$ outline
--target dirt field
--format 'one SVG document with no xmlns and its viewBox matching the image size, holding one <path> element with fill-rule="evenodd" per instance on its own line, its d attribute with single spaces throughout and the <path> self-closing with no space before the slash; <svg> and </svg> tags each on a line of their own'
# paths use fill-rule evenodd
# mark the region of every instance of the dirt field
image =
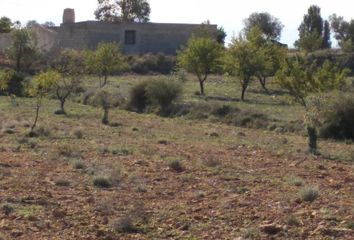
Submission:
<svg viewBox="0 0 354 240">
<path fill-rule="evenodd" d="M 33 118 L 33 102 L 26 99 L 18 99 L 19 106 L 13 108 L 5 97 L 0 99 L 2 131 L 0 135 L 0 239 L 228 239 L 354 239 L 354 165 L 350 162 L 331 160 L 305 154 L 306 139 L 296 135 L 286 135 L 260 130 L 245 129 L 213 123 L 161 118 L 154 115 L 142 115 L 115 110 L 111 114 L 110 119 L 114 126 L 103 126 L 100 122 L 100 111 L 94 108 L 70 103 L 68 107 L 69 116 L 57 116 L 52 114 L 58 102 L 49 101 L 41 113 L 40 123 L 41 133 L 35 138 L 25 137 L 28 124 Z M 320 147 L 336 151 L 353 152 L 353 144 L 320 141 Z M 100 178 L 108 181 L 109 185 L 100 184 Z"/>
</svg>

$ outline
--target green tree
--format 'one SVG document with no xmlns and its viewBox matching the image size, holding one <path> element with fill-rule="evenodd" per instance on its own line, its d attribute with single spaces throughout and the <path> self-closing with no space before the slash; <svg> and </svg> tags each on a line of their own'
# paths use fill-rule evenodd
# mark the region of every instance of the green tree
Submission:
<svg viewBox="0 0 354 240">
<path fill-rule="evenodd" d="M 249 36 L 250 39 L 250 35 L 258 36 L 257 38 L 251 40 L 251 41 L 241 35 L 237 38 L 232 39 L 232 40 L 227 53 L 224 66 L 227 73 L 232 76 L 236 76 L 239 80 L 241 85 L 242 92 L 241 93 L 241 100 L 244 101 L 246 91 L 253 77 L 255 77 L 259 72 L 261 68 L 266 68 L 265 63 L 266 65 L 265 58 L 266 60 L 265 52 L 260 50 L 256 45 L 262 43 L 257 43 L 254 41 L 265 41 L 263 38 L 259 37 L 260 35 L 256 33 L 256 30 L 259 34 L 259 28 L 254 28 Z"/>
<path fill-rule="evenodd" d="M 62 50 L 54 62 L 54 69 L 60 73 L 62 78 L 56 83 L 55 88 L 55 92 L 56 96 L 60 102 L 60 109 L 55 113 L 60 114 L 65 114 L 66 112 L 64 106 L 68 98 L 75 92 L 80 88 L 81 83 L 81 79 L 84 73 L 85 65 L 84 55 L 80 52 L 75 50 L 67 49 L 66 50 Z"/>
<path fill-rule="evenodd" d="M 335 39 L 338 41 L 339 45 L 342 49 L 343 50 L 347 52 L 351 52 L 354 51 L 354 44 L 353 46 L 354 40 L 354 20 L 346 21 L 345 21 L 343 17 L 335 15 L 334 13 L 330 18 L 330 22 L 331 28 L 334 32 L 335 34 Z"/>
<path fill-rule="evenodd" d="M 331 48 L 331 33 L 329 21 L 325 20 L 324 23 L 323 38 L 322 45 L 322 49 L 326 49 Z"/>
<path fill-rule="evenodd" d="M 345 84 L 345 79 L 349 72 L 348 69 L 341 70 L 336 66 L 327 61 L 326 60 L 322 66 L 316 66 L 316 63 L 309 63 L 299 56 L 295 59 L 288 59 L 283 62 L 281 67 L 276 76 L 276 81 L 282 88 L 286 89 L 296 102 L 302 105 L 306 112 L 306 117 L 305 121 L 307 126 L 307 130 L 309 139 L 309 148 L 310 152 L 315 153 L 317 152 L 317 131 L 316 127 L 318 123 L 318 113 L 321 108 L 319 104 L 311 104 L 314 102 L 309 100 L 309 96 L 313 94 L 321 94 L 336 89 L 342 88 Z"/>
<path fill-rule="evenodd" d="M 34 77 L 28 90 L 29 95 L 36 98 L 35 118 L 33 123 L 31 127 L 31 134 L 33 134 L 33 132 L 37 124 L 40 110 L 43 100 L 52 90 L 61 78 L 60 72 L 59 74 L 58 72 L 51 70 L 44 72 L 38 74 Z"/>
<path fill-rule="evenodd" d="M 11 60 L 15 61 L 16 69 L 17 72 L 21 72 L 24 67 L 28 67 L 35 62 L 35 61 L 39 56 L 39 51 L 37 45 L 37 39 L 34 33 L 27 29 L 23 28 L 24 29 L 17 29 L 12 31 L 12 41 L 11 45 L 7 51 L 7 55 Z"/>
<path fill-rule="evenodd" d="M 35 20 L 31 20 L 26 23 L 26 28 L 30 28 L 38 25 L 40 24 Z"/>
<path fill-rule="evenodd" d="M 252 13 L 248 18 L 244 20 L 245 28 L 244 26 L 244 31 L 247 36 L 252 30 L 252 29 L 256 27 L 260 29 L 260 30 L 268 40 L 278 40 L 280 39 L 283 26 L 279 19 L 274 17 L 268 13 L 267 12 L 263 12 L 259 13 L 255 12 L 257 13 Z"/>
<path fill-rule="evenodd" d="M 100 42 L 96 50 L 89 53 L 88 51 L 86 64 L 89 71 L 90 72 L 99 76 L 100 82 L 100 88 L 104 87 L 107 83 L 109 76 L 115 73 L 117 73 L 127 68 L 126 60 L 120 49 L 120 45 L 114 42 L 108 43 Z"/>
<path fill-rule="evenodd" d="M 7 17 L 1 17 L 0 20 L 0 33 L 7 33 L 11 32 L 13 24 L 11 21 L 11 19 Z"/>
<path fill-rule="evenodd" d="M 300 26 L 298 30 L 299 30 L 299 40 L 295 41 L 295 46 L 302 50 L 306 52 L 311 52 L 317 50 L 331 47 L 330 38 L 330 32 L 328 26 L 328 22 L 324 22 L 321 16 L 321 8 L 315 5 L 313 5 L 308 9 L 308 13 L 303 17 L 303 21 Z"/>
<path fill-rule="evenodd" d="M 149 18 L 151 10 L 149 2 L 146 0 L 118 0 L 114 1 L 110 0 L 98 0 L 98 7 L 95 12 L 96 19 L 101 21 L 116 22 L 149 22 Z"/>
<path fill-rule="evenodd" d="M 246 37 L 252 47 L 257 54 L 257 66 L 255 66 L 256 71 L 255 76 L 259 81 L 263 89 L 267 92 L 269 91 L 266 87 L 267 78 L 274 76 L 279 68 L 282 61 L 286 58 L 287 54 L 287 48 L 280 45 L 271 40 L 265 38 L 265 37 L 261 30 L 257 26 L 250 31 Z"/>
<path fill-rule="evenodd" d="M 179 66 L 196 75 L 200 85 L 200 94 L 204 96 L 204 84 L 207 79 L 208 75 L 214 71 L 218 70 L 222 65 L 222 61 L 224 50 L 222 45 L 218 43 L 215 39 L 204 37 L 192 37 L 188 42 L 186 48 L 179 52 L 177 58 L 178 64 Z"/>
<path fill-rule="evenodd" d="M 223 27 L 218 27 L 217 30 L 217 41 L 218 43 L 223 45 L 225 44 L 225 40 L 227 36 L 227 34 Z"/>
</svg>

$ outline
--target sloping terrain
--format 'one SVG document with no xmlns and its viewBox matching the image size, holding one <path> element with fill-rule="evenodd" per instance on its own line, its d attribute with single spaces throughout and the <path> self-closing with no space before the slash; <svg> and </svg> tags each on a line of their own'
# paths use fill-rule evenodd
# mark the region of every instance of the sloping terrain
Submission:
<svg viewBox="0 0 354 240">
<path fill-rule="evenodd" d="M 354 239 L 354 167 L 352 162 L 342 162 L 310 156 L 299 150 L 298 154 L 289 154 L 286 149 L 305 149 L 307 140 L 298 136 L 284 135 L 265 131 L 237 128 L 224 125 L 176 119 L 165 119 L 152 115 L 142 115 L 120 111 L 112 111 L 110 118 L 114 126 L 103 126 L 100 122 L 100 112 L 95 108 L 72 104 L 68 105 L 69 116 L 56 116 L 52 114 L 57 103 L 49 101 L 41 114 L 38 138 L 25 137 L 29 121 L 33 118 L 33 103 L 26 99 L 19 99 L 19 107 L 10 106 L 5 98 L 0 98 L 2 102 L 0 120 L 3 127 L 0 137 L 0 239 L 306 239 Z M 322 148 L 332 148 L 338 151 L 352 152 L 354 146 L 330 142 L 320 142 Z M 319 194 L 307 202 L 308 193 L 300 194 L 306 188 Z M 106 186 L 100 177 L 108 181 Z"/>
</svg>

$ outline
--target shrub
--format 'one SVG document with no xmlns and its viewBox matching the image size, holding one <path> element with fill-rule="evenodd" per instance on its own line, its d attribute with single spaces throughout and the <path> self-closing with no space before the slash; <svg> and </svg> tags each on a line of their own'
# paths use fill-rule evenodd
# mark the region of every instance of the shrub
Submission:
<svg viewBox="0 0 354 240">
<path fill-rule="evenodd" d="M 3 72 L 0 77 L 6 77 L 8 78 L 7 87 L 6 91 L 0 91 L 0 94 L 4 94 L 5 93 L 9 95 L 22 96 L 24 95 L 24 82 L 25 78 L 23 74 L 19 73 L 16 72 L 12 70 L 8 70 Z"/>
<path fill-rule="evenodd" d="M 148 83 L 148 81 L 143 81 L 134 86 L 131 90 L 130 93 L 129 108 L 130 108 L 135 111 L 139 112 L 143 112 L 147 106 L 148 104 L 148 99 L 146 95 L 146 90 Z"/>
<path fill-rule="evenodd" d="M 302 178 L 295 176 L 289 176 L 291 177 L 287 177 L 286 179 L 289 184 L 296 186 L 303 186 L 305 182 Z"/>
<path fill-rule="evenodd" d="M 344 139 L 349 139 L 354 140 L 354 126 L 353 122 L 354 116 L 354 97 L 347 95 L 342 95 L 334 99 L 332 104 L 330 104 L 324 112 L 323 116 L 324 124 L 320 131 L 320 136 L 325 138 Z"/>
<path fill-rule="evenodd" d="M 174 56 L 168 56 L 160 53 L 158 54 L 147 54 L 139 56 L 134 56 L 130 57 L 129 62 L 131 67 L 131 71 L 138 74 L 147 74 L 151 72 L 164 74 L 168 74 L 169 73 L 175 68 L 176 64 L 176 60 Z"/>
<path fill-rule="evenodd" d="M 289 226 L 298 226 L 302 223 L 295 217 L 297 216 L 291 215 L 290 214 L 287 218 L 287 221 L 286 221 Z"/>
<path fill-rule="evenodd" d="M 179 82 L 166 80 L 167 79 L 157 79 L 159 80 L 154 80 L 148 83 L 147 87 L 146 88 L 146 94 L 148 98 L 149 102 L 150 102 L 154 105 L 158 105 L 161 109 L 162 112 L 166 112 L 168 109 L 177 98 L 181 95 L 182 91 L 182 86 Z"/>
<path fill-rule="evenodd" d="M 162 113 L 166 113 L 174 101 L 181 95 L 182 91 L 182 87 L 181 83 L 176 81 L 164 79 L 155 79 L 157 80 L 145 81 L 141 82 L 136 85 L 132 89 L 130 93 L 130 100 L 129 105 L 130 109 L 134 110 L 138 112 L 143 112 L 148 106 L 153 107 L 159 107 L 161 112 Z"/>
<path fill-rule="evenodd" d="M 317 199 L 319 195 L 319 191 L 318 187 L 315 187 L 307 186 L 302 189 L 301 188 L 300 195 L 301 199 L 306 202 L 312 202 Z"/>
<path fill-rule="evenodd" d="M 80 160 L 75 160 L 74 162 L 73 160 L 73 165 L 74 169 L 81 170 L 86 168 L 86 166 L 84 162 Z"/>
<path fill-rule="evenodd" d="M 169 168 L 173 170 L 174 171 L 178 172 L 182 172 L 184 169 L 182 164 L 180 160 L 178 159 L 172 159 L 174 160 L 170 160 L 168 164 Z"/>
<path fill-rule="evenodd" d="M 109 188 L 113 185 L 112 184 L 109 178 L 105 177 L 101 177 L 103 176 L 99 177 L 95 177 L 93 180 L 93 183 L 95 187 L 102 188 Z"/>
<path fill-rule="evenodd" d="M 113 225 L 114 232 L 115 231 L 119 233 L 132 233 L 137 232 L 137 229 L 134 224 L 133 221 L 132 217 L 128 215 L 125 215 L 117 220 Z"/>
</svg>

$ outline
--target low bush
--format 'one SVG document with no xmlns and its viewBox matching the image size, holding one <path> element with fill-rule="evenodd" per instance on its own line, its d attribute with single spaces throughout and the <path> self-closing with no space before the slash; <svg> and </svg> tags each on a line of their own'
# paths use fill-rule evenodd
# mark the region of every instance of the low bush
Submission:
<svg viewBox="0 0 354 240">
<path fill-rule="evenodd" d="M 307 186 L 302 189 L 301 188 L 300 194 L 301 200 L 302 200 L 306 202 L 312 202 L 317 199 L 319 195 L 319 191 L 318 187 L 315 187 Z"/>
<path fill-rule="evenodd" d="M 182 92 L 182 86 L 179 82 L 167 80 L 165 79 L 157 79 L 159 80 L 154 80 L 148 83 L 147 87 L 146 88 L 146 95 L 148 99 L 149 103 L 150 103 L 154 106 L 159 106 L 160 109 L 162 113 L 166 113 L 171 106 L 173 102 L 179 98 Z"/>
<path fill-rule="evenodd" d="M 324 112 L 323 117 L 323 121 L 324 123 L 320 130 L 320 136 L 325 138 L 344 139 L 349 139 L 354 140 L 354 126 L 353 122 L 354 116 L 354 97 L 349 95 L 340 95 L 342 96 L 335 97 L 332 104 L 328 104 L 327 108 Z"/>
<path fill-rule="evenodd" d="M 181 161 L 178 159 L 172 159 L 168 161 L 168 165 L 170 169 L 176 172 L 183 172 L 184 170 L 184 168 Z"/>
<path fill-rule="evenodd" d="M 182 92 L 182 87 L 181 83 L 176 81 L 165 79 L 155 79 L 157 80 L 144 81 L 139 83 L 131 89 L 130 95 L 129 108 L 132 110 L 139 112 L 144 112 L 148 108 L 152 109 L 157 108 L 159 109 L 160 113 L 166 114 L 172 105 L 174 101 L 176 101 Z"/>
<path fill-rule="evenodd" d="M 147 106 L 148 104 L 148 99 L 146 94 L 146 90 L 148 83 L 148 81 L 144 81 L 139 83 L 132 88 L 130 92 L 130 98 L 128 106 L 131 110 L 139 112 L 143 112 Z"/>
<path fill-rule="evenodd" d="M 23 74 L 15 72 L 16 71 L 10 70 L 5 70 L 0 73 L 0 78 L 6 78 L 8 79 L 7 83 L 7 87 L 6 91 L 1 91 L 0 89 L 0 95 L 5 95 L 3 94 L 9 95 L 22 96 L 24 95 L 25 83 L 25 77 Z"/>
<path fill-rule="evenodd" d="M 108 177 L 96 177 L 93 179 L 93 183 L 95 187 L 102 188 L 110 188 L 112 185 L 112 183 Z"/>
<path fill-rule="evenodd" d="M 113 228 L 115 232 L 120 233 L 133 233 L 137 232 L 137 229 L 135 225 L 131 216 L 127 215 L 124 216 L 115 221 L 114 225 L 113 223 Z"/>
<path fill-rule="evenodd" d="M 176 64 L 176 60 L 174 56 L 169 56 L 162 54 L 144 54 L 146 55 L 135 56 L 131 56 L 128 60 L 129 64 L 131 67 L 131 71 L 134 73 L 141 74 L 156 73 L 165 74 L 169 74 L 175 68 Z"/>
</svg>

